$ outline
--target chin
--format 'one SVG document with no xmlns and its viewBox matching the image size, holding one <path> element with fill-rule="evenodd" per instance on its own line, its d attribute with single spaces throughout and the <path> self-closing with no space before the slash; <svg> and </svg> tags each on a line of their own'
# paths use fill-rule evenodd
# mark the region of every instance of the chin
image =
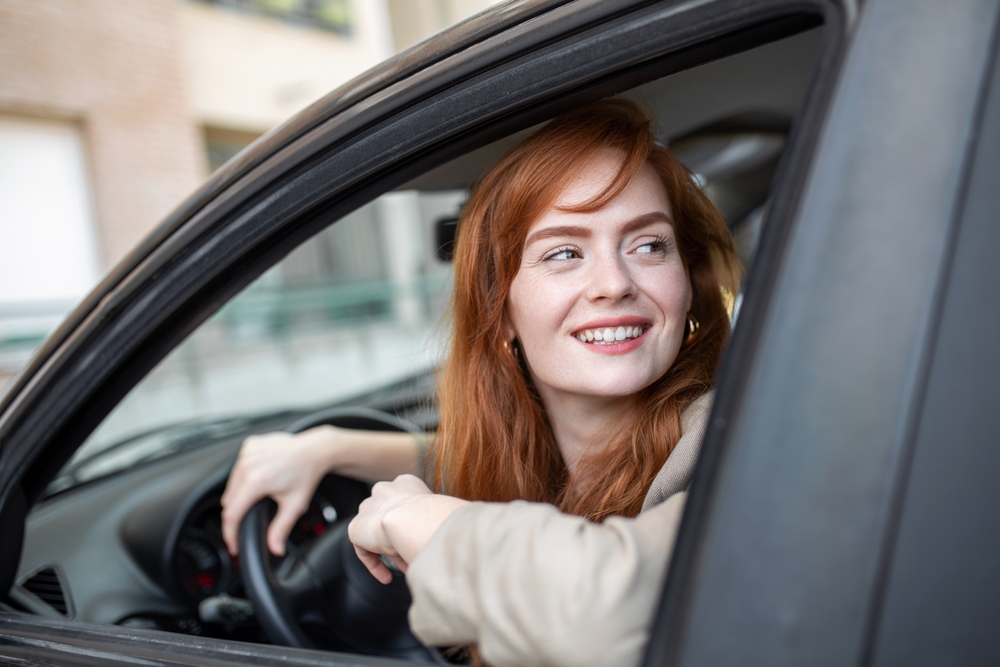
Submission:
<svg viewBox="0 0 1000 667">
<path fill-rule="evenodd" d="M 647 378 L 638 379 L 633 375 L 629 377 L 617 379 L 613 378 L 605 378 L 598 382 L 594 383 L 590 390 L 584 393 L 596 396 L 613 397 L 627 397 L 638 393 L 656 381 L 659 376 Z"/>
</svg>

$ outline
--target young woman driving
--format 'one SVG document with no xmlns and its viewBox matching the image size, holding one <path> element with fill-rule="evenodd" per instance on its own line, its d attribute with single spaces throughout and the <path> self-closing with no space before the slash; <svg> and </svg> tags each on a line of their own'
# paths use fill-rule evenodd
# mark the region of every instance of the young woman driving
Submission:
<svg viewBox="0 0 1000 667">
<path fill-rule="evenodd" d="M 739 265 L 726 224 L 680 163 L 654 141 L 653 123 L 637 104 L 609 99 L 558 117 L 499 161 L 474 192 L 460 222 L 451 313 L 452 343 L 438 385 L 440 424 L 426 455 L 412 435 L 357 433 L 323 426 L 298 435 L 272 434 L 246 440 L 223 497 L 224 537 L 234 552 L 239 520 L 256 501 L 270 494 L 280 506 L 268 534 L 269 548 L 276 554 L 325 473 L 333 472 L 379 483 L 349 528 L 359 555 L 376 577 L 385 580 L 390 574 L 375 554 L 385 554 L 407 569 L 414 602 L 409 618 L 414 632 L 427 644 L 477 643 L 489 664 L 632 663 L 638 660 L 684 497 L 703 432 L 711 399 L 709 388 L 730 327 L 726 302 L 738 289 Z"/>
</svg>

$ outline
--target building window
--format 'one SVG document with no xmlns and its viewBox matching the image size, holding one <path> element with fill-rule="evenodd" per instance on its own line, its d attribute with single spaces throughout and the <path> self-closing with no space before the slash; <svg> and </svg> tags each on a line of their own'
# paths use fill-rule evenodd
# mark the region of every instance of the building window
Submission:
<svg viewBox="0 0 1000 667">
<path fill-rule="evenodd" d="M 210 126 L 206 126 L 202 128 L 208 173 L 211 174 L 258 138 L 261 134 Z"/>
<path fill-rule="evenodd" d="M 318 28 L 338 33 L 347 36 L 351 31 L 351 18 L 348 0 L 194 0 L 202 3 L 240 12 L 257 14 L 272 17 L 292 24 Z"/>
<path fill-rule="evenodd" d="M 72 123 L 0 115 L 0 286 L 0 386 L 4 385 L 4 378 L 26 361 L 32 351 L 75 303 L 90 290 L 100 275 L 97 245 L 83 140 L 78 126 Z"/>
</svg>

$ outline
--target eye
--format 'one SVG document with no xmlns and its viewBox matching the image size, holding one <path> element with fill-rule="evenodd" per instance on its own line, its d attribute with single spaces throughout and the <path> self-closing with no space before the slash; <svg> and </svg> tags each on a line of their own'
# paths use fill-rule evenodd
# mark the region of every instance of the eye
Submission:
<svg viewBox="0 0 1000 667">
<path fill-rule="evenodd" d="M 546 254 L 543 258 L 543 260 L 554 260 L 561 261 L 578 258 L 581 256 L 579 252 L 576 248 L 567 246 L 558 248 Z"/>
<path fill-rule="evenodd" d="M 670 242 L 664 238 L 656 238 L 637 247 L 634 252 L 637 254 L 662 254 L 668 249 Z"/>
</svg>

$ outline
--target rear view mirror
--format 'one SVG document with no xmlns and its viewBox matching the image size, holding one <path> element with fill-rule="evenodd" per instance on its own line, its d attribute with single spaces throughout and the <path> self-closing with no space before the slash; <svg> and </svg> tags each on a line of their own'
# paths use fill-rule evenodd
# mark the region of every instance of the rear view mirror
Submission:
<svg viewBox="0 0 1000 667">
<path fill-rule="evenodd" d="M 455 241 L 458 221 L 457 217 L 439 218 L 435 223 L 435 241 L 436 253 L 439 260 L 445 262 L 451 262 L 454 251 Z"/>
</svg>

